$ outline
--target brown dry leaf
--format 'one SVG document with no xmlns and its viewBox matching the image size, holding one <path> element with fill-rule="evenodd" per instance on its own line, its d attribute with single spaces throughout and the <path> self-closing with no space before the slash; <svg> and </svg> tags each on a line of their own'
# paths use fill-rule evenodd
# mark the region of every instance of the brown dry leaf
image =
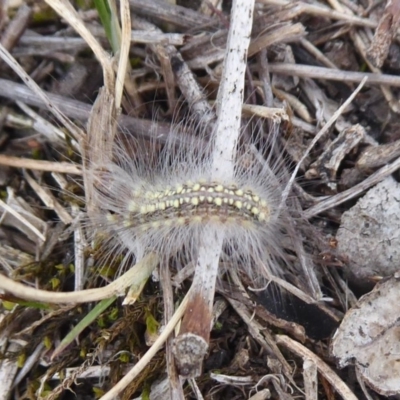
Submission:
<svg viewBox="0 0 400 400">
<path fill-rule="evenodd" d="M 335 335 L 331 347 L 333 355 L 338 358 L 338 366 L 342 368 L 354 362 L 361 375 L 369 386 L 382 395 L 392 395 L 400 393 L 400 346 L 399 342 L 400 330 L 400 280 L 395 277 L 383 283 L 377 285 L 373 291 L 361 297 L 356 307 L 350 309 L 347 313 Z"/>
</svg>

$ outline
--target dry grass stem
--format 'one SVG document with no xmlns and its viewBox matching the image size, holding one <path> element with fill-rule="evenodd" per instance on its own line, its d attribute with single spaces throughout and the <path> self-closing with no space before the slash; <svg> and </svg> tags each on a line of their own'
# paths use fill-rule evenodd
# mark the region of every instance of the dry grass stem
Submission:
<svg viewBox="0 0 400 400">
<path fill-rule="evenodd" d="M 0 154 L 0 165 L 3 165 L 18 168 L 33 169 L 31 170 L 45 171 L 68 174 L 77 175 L 82 175 L 82 169 L 80 165 L 75 165 L 70 163 L 64 162 L 53 162 L 42 160 L 36 160 L 18 157 L 4 155 Z"/>
<path fill-rule="evenodd" d="M 135 268 L 132 268 L 123 275 L 105 287 L 65 293 L 57 292 L 52 292 L 29 287 L 5 276 L 1 274 L 0 285 L 0 289 L 7 293 L 10 293 L 17 297 L 22 299 L 53 304 L 86 303 L 123 295 L 126 289 L 133 284 L 133 282 L 139 283 L 145 280 L 149 277 L 159 261 L 157 256 L 150 255 L 145 258 L 136 264 Z M 6 204 L 0 201 L 0 205 L 9 212 L 13 212 Z M 31 227 L 42 240 L 44 240 L 44 236 L 33 227 Z"/>
<path fill-rule="evenodd" d="M 345 82 L 360 83 L 364 78 L 368 79 L 369 84 L 376 84 L 396 87 L 400 87 L 400 78 L 396 76 L 376 73 L 368 73 L 348 71 L 343 71 L 335 69 L 295 64 L 277 64 L 271 63 L 269 66 L 271 72 L 288 75 L 292 75 L 305 78 L 322 79 Z"/>
</svg>

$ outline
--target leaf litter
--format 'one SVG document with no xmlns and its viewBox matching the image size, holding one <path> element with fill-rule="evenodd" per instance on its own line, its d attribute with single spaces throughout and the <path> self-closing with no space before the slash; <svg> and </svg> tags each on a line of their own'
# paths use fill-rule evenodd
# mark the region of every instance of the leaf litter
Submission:
<svg viewBox="0 0 400 400">
<path fill-rule="evenodd" d="M 387 181 L 397 188 L 399 104 L 398 0 L 380 3 L 335 1 L 309 3 L 264 0 L 256 3 L 246 76 L 246 104 L 253 106 L 269 106 L 285 111 L 279 139 L 287 148 L 288 163 L 297 164 L 312 140 L 365 76 L 368 82 L 302 162 L 294 189 L 300 212 L 310 223 L 306 249 L 292 251 L 293 259 L 309 253 L 317 271 L 319 289 L 327 299 L 317 299 L 302 275 L 288 269 L 284 276 L 273 278 L 269 292 L 250 291 L 253 282 L 245 275 L 220 282 L 216 301 L 225 303 L 224 311 L 214 317 L 210 347 L 200 376 L 184 385 L 184 391 L 174 386 L 165 389 L 166 360 L 171 382 L 177 384 L 168 351 L 161 351 L 122 393 L 122 398 L 157 397 L 158 386 L 175 398 L 250 398 L 258 394 L 267 398 L 331 398 L 334 390 L 347 399 L 399 393 L 397 383 L 397 281 L 393 256 L 399 228 L 385 201 L 391 198 L 394 217 L 398 198 L 395 191 L 383 198 L 380 189 Z M 129 72 L 121 102 L 123 110 L 120 116 L 110 113 L 112 98 L 100 94 L 98 108 L 108 112 L 95 114 L 91 107 L 102 84 L 120 101 L 118 91 L 114 92 L 114 73 L 107 36 L 89 2 L 74 3 L 84 26 L 95 36 L 97 63 L 89 50 L 87 38 L 81 39 L 70 26 L 43 2 L 12 4 L 2 12 L 0 41 L 37 84 L 48 93 L 49 102 L 79 126 L 61 126 L 50 117 L 45 100 L 23 86 L 2 59 L 1 152 L 2 217 L 0 250 L 2 274 L 25 284 L 50 291 L 63 292 L 102 287 L 111 282 L 122 260 L 114 260 L 98 272 L 96 261 L 103 259 L 98 243 L 85 239 L 79 208 L 92 195 L 91 188 L 76 185 L 80 170 L 81 133 L 90 117 L 89 130 L 110 135 L 105 142 L 92 144 L 101 158 L 110 158 L 114 136 L 131 134 L 142 140 L 156 134 L 160 141 L 186 141 L 185 131 L 170 128 L 172 118 L 184 97 L 190 104 L 190 112 L 206 115 L 218 87 L 227 36 L 231 4 L 203 1 L 197 9 L 155 1 L 131 1 L 133 39 L 129 49 Z M 168 306 L 157 282 L 151 281 L 134 304 L 121 307 L 119 299 L 52 360 L 52 355 L 61 341 L 96 304 L 68 306 L 55 304 L 46 310 L 6 293 L 2 294 L 1 335 L 3 358 L 0 374 L 7 374 L 0 398 L 68 398 L 73 394 L 97 399 L 113 387 L 147 350 L 146 338 L 155 333 L 154 320 L 163 325 Z M 198 104 L 191 97 L 192 82 L 182 84 L 173 63 L 177 56 L 189 68 L 184 73 L 203 87 Z M 178 299 L 189 289 L 184 267 L 172 279 L 180 279 Z M 358 383 L 336 368 L 354 364 L 360 374 Z M 361 247 L 347 246 L 353 242 L 342 234 L 350 232 Z M 365 235 L 365 219 L 377 228 Z M 366 210 L 363 204 L 374 196 L 374 205 Z M 387 276 L 372 292 L 356 300 Z M 329 340 L 343 319 L 331 345 Z M 357 223 L 346 220 L 350 212 Z M 377 236 L 384 231 L 391 232 L 383 237 Z M 329 354 L 330 347 L 338 365 Z M 354 230 L 363 221 L 363 229 Z"/>
</svg>

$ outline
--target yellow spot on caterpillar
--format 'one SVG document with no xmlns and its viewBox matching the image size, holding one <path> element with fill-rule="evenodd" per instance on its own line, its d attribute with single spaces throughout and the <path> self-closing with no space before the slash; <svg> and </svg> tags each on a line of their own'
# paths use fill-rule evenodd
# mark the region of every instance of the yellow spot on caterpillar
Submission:
<svg viewBox="0 0 400 400">
<path fill-rule="evenodd" d="M 181 194 L 183 189 L 183 186 L 181 185 L 177 185 L 176 189 L 176 193 L 179 194 Z"/>
<path fill-rule="evenodd" d="M 124 227 L 127 228 L 131 227 L 132 226 L 132 222 L 128 220 L 124 220 L 123 223 Z"/>
<path fill-rule="evenodd" d="M 173 207 L 175 208 L 179 208 L 180 203 L 179 200 L 174 200 L 173 203 Z"/>
<path fill-rule="evenodd" d="M 166 203 L 165 202 L 162 202 L 158 203 L 158 209 L 161 210 L 165 210 L 166 206 Z"/>
<path fill-rule="evenodd" d="M 218 197 L 219 198 L 215 198 L 214 201 L 214 203 L 218 206 L 222 206 L 222 199 Z"/>
<path fill-rule="evenodd" d="M 179 199 L 179 204 L 182 205 L 184 201 L 184 199 L 182 198 Z"/>
<path fill-rule="evenodd" d="M 184 217 L 180 217 L 177 219 L 177 223 L 180 225 L 184 225 L 185 223 L 185 219 Z"/>
<path fill-rule="evenodd" d="M 228 198 L 228 201 L 229 205 L 233 205 L 234 204 L 234 200 L 230 198 L 229 200 Z"/>
<path fill-rule="evenodd" d="M 266 213 L 262 212 L 258 215 L 258 220 L 262 222 L 262 221 L 266 221 L 267 220 L 267 216 Z"/>
<path fill-rule="evenodd" d="M 194 215 L 196 216 L 192 217 L 192 221 L 195 223 L 201 223 L 202 221 L 202 217 L 199 215 Z"/>
<path fill-rule="evenodd" d="M 244 193 L 243 190 L 240 189 L 238 190 L 234 193 L 238 196 L 243 196 Z"/>
<path fill-rule="evenodd" d="M 195 184 L 193 187 L 193 191 L 199 191 L 200 187 L 201 187 L 200 184 Z"/>
<path fill-rule="evenodd" d="M 252 206 L 250 205 L 252 204 L 246 203 L 245 206 L 246 209 L 249 210 L 250 210 Z"/>
<path fill-rule="evenodd" d="M 199 201 L 203 203 L 205 200 L 205 196 L 200 196 L 199 199 Z"/>
<path fill-rule="evenodd" d="M 259 209 L 256 207 L 252 207 L 251 210 L 252 214 L 257 215 L 260 213 Z"/>
<path fill-rule="evenodd" d="M 106 217 L 107 221 L 112 222 L 117 222 L 118 220 L 117 216 L 109 213 L 107 213 Z"/>
<path fill-rule="evenodd" d="M 140 208 L 140 213 L 142 214 L 146 214 L 147 212 L 147 207 L 146 205 L 142 205 Z"/>
<path fill-rule="evenodd" d="M 214 189 L 211 187 L 206 190 L 211 193 L 214 192 Z"/>
<path fill-rule="evenodd" d="M 252 199 L 253 199 L 254 202 L 259 202 L 260 198 L 258 197 L 260 196 L 254 195 Z"/>
<path fill-rule="evenodd" d="M 199 199 L 196 197 L 195 197 L 191 199 L 191 204 L 194 206 L 198 206 L 199 202 Z"/>
<path fill-rule="evenodd" d="M 226 204 L 228 204 L 228 198 L 224 197 L 223 199 L 223 203 Z"/>
<path fill-rule="evenodd" d="M 209 196 L 208 198 L 207 196 L 207 201 L 208 203 L 212 203 L 213 201 L 213 197 Z"/>
<path fill-rule="evenodd" d="M 184 200 L 185 203 L 190 203 L 191 201 L 192 200 L 188 197 L 185 197 Z"/>
<path fill-rule="evenodd" d="M 218 192 L 223 192 L 224 188 L 222 185 L 218 185 L 215 187 L 215 191 Z"/>
<path fill-rule="evenodd" d="M 266 208 L 267 206 L 267 201 L 265 200 L 261 200 L 260 204 L 262 208 L 263 207 Z"/>
<path fill-rule="evenodd" d="M 243 205 L 244 204 L 240 201 L 235 201 L 235 202 L 234 204 L 237 209 L 241 209 Z"/>
</svg>

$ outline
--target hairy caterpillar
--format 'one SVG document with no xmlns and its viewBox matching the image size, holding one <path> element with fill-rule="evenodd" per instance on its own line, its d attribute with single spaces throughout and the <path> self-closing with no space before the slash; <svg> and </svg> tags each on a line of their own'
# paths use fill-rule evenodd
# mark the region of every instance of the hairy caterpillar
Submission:
<svg viewBox="0 0 400 400">
<path fill-rule="evenodd" d="M 107 165 L 93 165 L 91 171 L 95 185 L 95 201 L 101 212 L 92 218 L 95 224 L 99 224 L 108 232 L 112 232 L 107 246 L 115 252 L 116 247 L 127 248 L 139 259 L 149 252 L 156 252 L 167 259 L 180 251 L 186 253 L 187 259 L 196 260 L 199 241 L 203 231 L 212 228 L 224 232 L 224 254 L 229 264 L 239 266 L 255 281 L 261 282 L 270 273 L 281 273 L 284 256 L 282 250 L 283 231 L 289 217 L 286 207 L 282 207 L 281 200 L 284 180 L 283 165 L 281 161 L 273 161 L 275 154 L 263 159 L 263 153 L 272 149 L 271 144 L 277 140 L 277 126 L 268 138 L 261 141 L 258 134 L 239 147 L 232 178 L 215 181 L 211 156 L 213 147 L 212 134 L 208 143 L 202 142 L 203 146 L 199 149 L 197 136 L 183 144 L 168 143 L 161 149 L 154 143 L 145 143 L 143 148 L 120 144 L 116 146 L 114 161 Z M 260 265 L 265 266 L 265 271 L 260 271 Z M 256 266 L 254 260 L 260 261 Z"/>
<path fill-rule="evenodd" d="M 132 253 L 137 260 L 152 252 L 159 254 L 162 260 L 161 268 L 169 268 L 171 257 L 178 256 L 183 263 L 196 262 L 202 247 L 211 252 L 215 233 L 223 237 L 218 275 L 222 276 L 227 269 L 233 268 L 246 274 L 256 287 L 264 286 L 271 274 L 281 275 L 288 265 L 286 249 L 291 248 L 289 232 L 293 219 L 286 204 L 282 204 L 282 198 L 288 175 L 282 157 L 282 150 L 279 145 L 278 124 L 273 125 L 268 135 L 264 135 L 259 123 L 256 131 L 252 131 L 251 124 L 243 130 L 237 149 L 233 176 L 215 180 L 214 141 L 213 130 L 208 136 L 203 126 L 197 136 L 191 124 L 193 136 L 187 137 L 185 142 L 174 143 L 175 131 L 170 132 L 171 139 L 163 146 L 153 142 L 137 142 L 133 145 L 121 140 L 114 149 L 114 160 L 107 164 L 94 164 L 89 172 L 94 183 L 94 200 L 100 210 L 91 218 L 93 223 L 109 234 L 106 246 L 110 258 L 128 250 L 123 268 L 129 268 Z M 181 341 L 176 341 L 175 354 L 180 374 L 186 376 L 198 376 L 202 360 L 207 351 L 211 317 L 210 313 L 215 285 L 214 272 L 211 268 L 202 272 L 199 285 L 207 287 L 191 303 L 189 320 Z"/>
</svg>

